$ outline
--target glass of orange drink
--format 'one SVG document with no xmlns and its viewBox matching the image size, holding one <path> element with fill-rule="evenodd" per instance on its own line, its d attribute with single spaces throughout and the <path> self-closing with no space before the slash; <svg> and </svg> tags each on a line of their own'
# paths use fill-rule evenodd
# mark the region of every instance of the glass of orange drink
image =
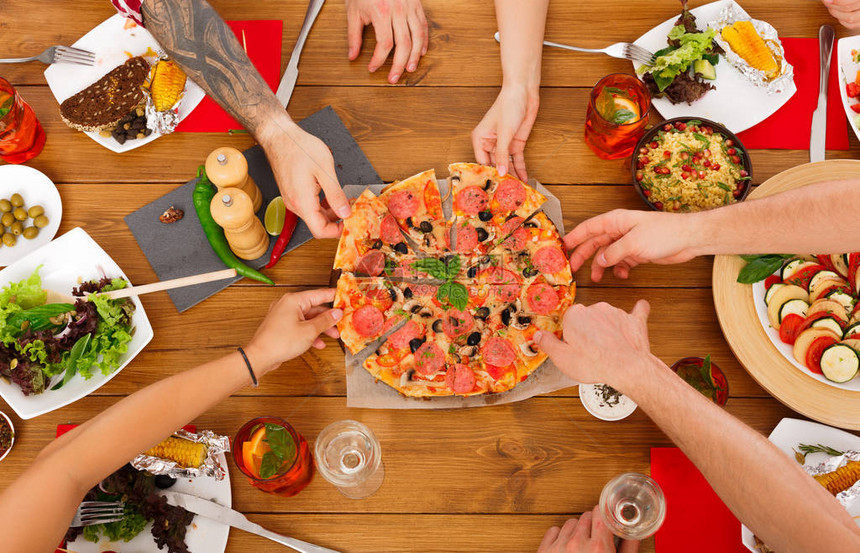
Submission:
<svg viewBox="0 0 860 553">
<path fill-rule="evenodd" d="M 282 419 L 274 417 L 260 417 L 247 422 L 239 431 L 234 439 L 232 452 L 234 461 L 251 485 L 267 493 L 287 497 L 295 495 L 310 483 L 314 474 L 314 463 L 310 449 L 305 439 L 290 425 Z"/>
<path fill-rule="evenodd" d="M 636 76 L 618 73 L 609 75 L 601 79 L 593 88 L 590 95 L 585 126 L 585 141 L 595 154 L 602 159 L 620 159 L 630 156 L 638 141 L 643 135 L 647 124 L 650 107 L 650 96 L 644 84 Z"/>
</svg>

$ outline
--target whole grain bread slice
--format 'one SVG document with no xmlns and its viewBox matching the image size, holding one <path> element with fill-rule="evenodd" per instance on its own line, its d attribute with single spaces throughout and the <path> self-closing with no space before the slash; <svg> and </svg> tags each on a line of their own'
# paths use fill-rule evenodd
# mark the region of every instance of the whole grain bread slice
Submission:
<svg viewBox="0 0 860 553">
<path fill-rule="evenodd" d="M 113 126 L 141 102 L 145 96 L 142 87 L 150 71 L 150 65 L 142 56 L 129 58 L 124 64 L 113 69 L 93 84 L 62 102 L 60 112 L 62 119 L 69 127 L 81 131 L 99 131 Z"/>
</svg>

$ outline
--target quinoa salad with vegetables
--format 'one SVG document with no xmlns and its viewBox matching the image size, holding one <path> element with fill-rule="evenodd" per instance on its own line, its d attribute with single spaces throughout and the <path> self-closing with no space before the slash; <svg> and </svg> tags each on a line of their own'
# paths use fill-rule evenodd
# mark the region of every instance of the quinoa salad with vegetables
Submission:
<svg viewBox="0 0 860 553">
<path fill-rule="evenodd" d="M 698 120 L 663 124 L 651 141 L 643 145 L 637 153 L 635 177 L 645 197 L 656 209 L 669 212 L 689 212 L 706 210 L 736 202 L 748 185 L 750 177 L 743 164 L 743 152 L 734 141 Z"/>
</svg>

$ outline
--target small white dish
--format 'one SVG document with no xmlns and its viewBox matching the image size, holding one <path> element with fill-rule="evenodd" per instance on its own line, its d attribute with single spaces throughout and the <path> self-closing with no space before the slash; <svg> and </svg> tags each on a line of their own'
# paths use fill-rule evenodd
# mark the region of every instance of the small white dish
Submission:
<svg viewBox="0 0 860 553">
<path fill-rule="evenodd" d="M 143 56 L 152 64 L 162 49 L 156 40 L 146 29 L 119 15 L 115 14 L 97 26 L 71 46 L 93 52 L 96 56 L 95 66 L 87 66 L 72 64 L 52 64 L 45 70 L 44 75 L 51 91 L 59 104 L 95 82 L 110 71 L 135 56 Z M 121 145 L 112 137 L 103 137 L 97 131 L 84 133 L 98 143 L 114 152 L 121 153 L 140 147 L 162 136 L 155 131 L 145 138 L 130 140 Z M 188 79 L 184 94 L 179 105 L 179 120 L 181 121 L 196 108 L 206 95 L 200 87 Z"/>
<path fill-rule="evenodd" d="M 793 81 L 790 87 L 778 94 L 768 94 L 764 89 L 754 86 L 722 57 L 716 66 L 717 78 L 711 83 L 716 87 L 690 105 L 685 102 L 673 104 L 666 98 L 652 98 L 652 105 L 666 119 L 678 117 L 698 117 L 708 119 L 722 124 L 734 133 L 738 133 L 760 123 L 781 108 L 797 91 Z M 675 16 L 650 30 L 637 39 L 634 43 L 645 48 L 652 53 L 667 47 L 666 37 L 679 17 Z M 720 0 L 689 10 L 696 18 L 698 28 L 703 30 L 712 22 L 717 20 L 721 10 L 732 0 Z M 636 62 L 632 64 L 637 71 L 642 64 Z"/>
<path fill-rule="evenodd" d="M 620 400 L 618 404 L 611 406 L 603 402 L 601 398 L 602 393 L 597 387 L 606 385 L 600 384 L 579 384 L 579 394 L 582 405 L 590 414 L 599 419 L 606 421 L 619 421 L 631 415 L 636 409 L 637 405 L 633 400 L 619 392 Z"/>
<path fill-rule="evenodd" d="M 0 461 L 6 458 L 11 451 L 14 445 L 15 441 L 15 430 L 14 425 L 10 417 L 1 411 L 0 412 L 0 417 L 6 421 L 12 433 L 12 437 L 9 446 L 6 451 L 0 454 Z"/>
<path fill-rule="evenodd" d="M 0 272 L 0 287 L 29 277 L 37 267 L 41 267 L 39 271 L 44 289 L 70 294 L 72 289 L 82 281 L 98 279 L 104 276 L 128 278 L 110 256 L 81 228 L 75 228 L 46 245 L 24 257 Z M 46 390 L 42 394 L 26 396 L 17 385 L 0 380 L 0 396 L 21 419 L 29 419 L 63 407 L 95 391 L 114 377 L 152 340 L 154 333 L 142 304 L 137 296 L 132 299 L 136 309 L 132 321 L 135 330 L 126 352 L 120 359 L 120 366 L 108 376 L 96 370 L 90 379 L 86 380 L 77 375 L 59 390 Z"/>
<path fill-rule="evenodd" d="M 860 117 L 860 114 L 852 110 L 850 106 L 858 103 L 859 99 L 848 99 L 846 88 L 848 82 L 855 82 L 858 71 L 860 71 L 860 62 L 853 61 L 851 54 L 851 50 L 856 50 L 860 51 L 860 35 L 856 35 L 840 39 L 837 43 L 838 76 L 841 101 L 848 120 L 848 124 L 860 141 L 860 127 L 855 122 L 855 118 Z"/>
<path fill-rule="evenodd" d="M 9 265 L 26 255 L 49 243 L 57 233 L 62 217 L 62 202 L 59 194 L 53 182 L 45 175 L 39 171 L 30 167 L 21 165 L 2 165 L 0 169 L 0 198 L 9 198 L 16 193 L 20 194 L 28 208 L 37 205 L 42 205 L 49 220 L 48 226 L 40 230 L 39 235 L 34 239 L 30 240 L 18 235 L 16 245 L 12 247 L 4 246 L 0 247 L 0 267 Z M 32 226 L 32 219 L 28 219 L 24 226 Z"/>
</svg>

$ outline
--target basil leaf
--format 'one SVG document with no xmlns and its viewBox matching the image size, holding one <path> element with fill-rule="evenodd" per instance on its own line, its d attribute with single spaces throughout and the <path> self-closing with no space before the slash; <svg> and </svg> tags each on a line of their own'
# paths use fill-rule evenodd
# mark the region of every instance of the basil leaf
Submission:
<svg viewBox="0 0 860 553">
<path fill-rule="evenodd" d="M 461 267 L 461 260 L 460 256 L 455 254 L 449 257 L 447 262 L 446 269 L 446 279 L 451 279 L 455 278 L 458 274 Z"/>
<path fill-rule="evenodd" d="M 78 360 L 82 357 L 90 342 L 91 334 L 88 333 L 80 338 L 74 345 L 70 351 L 69 356 L 66 361 L 66 370 L 62 381 L 53 387 L 52 390 L 57 390 L 61 388 L 70 381 L 73 376 L 77 373 L 77 366 Z"/>
<path fill-rule="evenodd" d="M 448 293 L 449 301 L 455 308 L 462 311 L 468 306 L 468 290 L 464 285 L 458 282 L 448 283 L 451 287 Z"/>
<path fill-rule="evenodd" d="M 436 297 L 439 302 L 444 305 L 448 303 L 448 300 L 453 283 L 451 282 L 446 282 L 438 287 Z"/>
<path fill-rule="evenodd" d="M 623 90 L 616 87 L 613 87 L 607 86 L 602 89 L 610 93 L 619 94 L 626 96 L 627 96 L 627 92 Z"/>
<path fill-rule="evenodd" d="M 14 96 L 9 96 L 0 108 L 0 119 L 4 118 L 11 110 L 14 100 Z"/>
<path fill-rule="evenodd" d="M 23 326 L 25 322 L 29 323 L 26 328 L 35 332 L 61 326 L 50 321 L 60 315 L 75 310 L 74 304 L 62 303 L 55 303 L 37 306 L 23 311 L 16 312 L 9 317 L 7 323 L 14 334 L 24 330 Z"/>
<path fill-rule="evenodd" d="M 414 262 L 412 266 L 416 269 L 423 272 L 428 273 L 434 277 L 440 279 L 447 279 L 447 270 L 445 265 L 441 260 L 434 258 L 423 258 Z"/>
<path fill-rule="evenodd" d="M 622 125 L 629 121 L 633 120 L 636 116 L 635 113 L 630 110 L 626 109 L 621 109 L 614 112 L 612 122 L 617 125 Z"/>
<path fill-rule="evenodd" d="M 738 275 L 737 282 L 747 284 L 751 284 L 765 279 L 781 267 L 784 261 L 785 257 L 781 255 L 763 255 L 750 260 L 741 270 Z"/>
<path fill-rule="evenodd" d="M 260 469 L 260 477 L 263 479 L 271 478 L 277 474 L 282 463 L 272 451 L 265 453 L 263 456 Z"/>
<path fill-rule="evenodd" d="M 291 461 L 295 453 L 295 444 L 291 437 L 284 427 L 275 424 L 265 423 L 266 433 L 266 442 L 276 457 L 282 461 Z"/>
</svg>

